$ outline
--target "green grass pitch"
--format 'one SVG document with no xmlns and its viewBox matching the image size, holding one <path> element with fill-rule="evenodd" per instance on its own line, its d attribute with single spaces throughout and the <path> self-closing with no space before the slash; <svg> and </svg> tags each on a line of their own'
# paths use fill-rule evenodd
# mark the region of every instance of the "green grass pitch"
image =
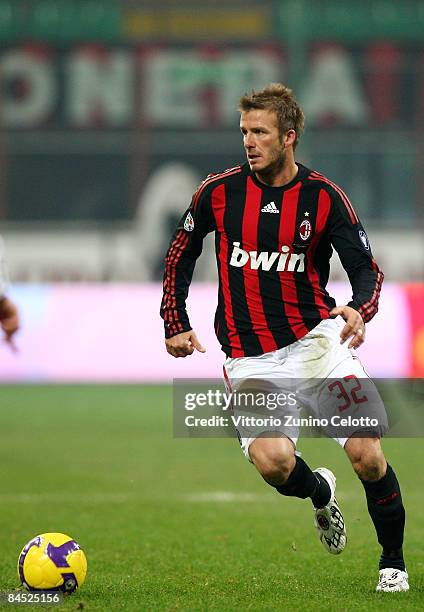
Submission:
<svg viewBox="0 0 424 612">
<path fill-rule="evenodd" d="M 347 521 L 348 545 L 342 556 L 334 557 L 324 551 L 315 532 L 310 501 L 283 498 L 266 485 L 243 456 L 235 439 L 176 439 L 172 438 L 171 388 L 157 386 L 2 386 L 0 426 L 0 592 L 17 587 L 16 562 L 21 548 L 31 537 L 46 531 L 62 531 L 77 539 L 88 557 L 88 577 L 82 588 L 53 609 L 99 611 L 258 610 L 422 610 L 424 606 L 423 444 L 421 439 L 385 440 L 386 455 L 398 473 L 407 510 L 406 557 L 412 591 L 405 594 L 376 594 L 378 547 L 366 509 L 362 487 L 354 475 L 342 450 L 333 441 L 305 439 L 299 447 L 310 466 L 328 465 L 338 476 L 338 497 Z"/>
</svg>

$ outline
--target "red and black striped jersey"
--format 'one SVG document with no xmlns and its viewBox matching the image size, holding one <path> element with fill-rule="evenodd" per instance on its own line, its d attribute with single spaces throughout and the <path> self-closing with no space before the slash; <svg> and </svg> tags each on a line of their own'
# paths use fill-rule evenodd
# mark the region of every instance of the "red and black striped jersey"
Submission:
<svg viewBox="0 0 424 612">
<path fill-rule="evenodd" d="M 324 176 L 299 164 L 297 176 L 282 188 L 262 184 L 250 170 L 248 165 L 244 164 L 207 177 L 199 187 L 176 229 L 166 256 L 161 311 L 167 338 L 191 329 L 186 309 L 186 300 L 196 260 L 201 253 L 203 240 L 207 233 L 214 231 L 219 282 L 218 303 L 215 318 L 215 331 L 224 352 L 231 357 L 251 356 L 265 353 L 288 345 L 303 337 L 322 320 L 330 317 L 329 312 L 335 305 L 335 301 L 326 291 L 333 248 L 337 251 L 352 287 L 352 299 L 348 305 L 359 311 L 366 323 L 377 311 L 383 275 L 373 258 L 367 236 L 348 198 L 340 188 Z"/>
</svg>

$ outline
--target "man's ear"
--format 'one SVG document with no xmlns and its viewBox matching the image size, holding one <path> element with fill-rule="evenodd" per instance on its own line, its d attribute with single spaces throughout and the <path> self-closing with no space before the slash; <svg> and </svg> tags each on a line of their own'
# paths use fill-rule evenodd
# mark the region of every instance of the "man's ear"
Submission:
<svg viewBox="0 0 424 612">
<path fill-rule="evenodd" d="M 283 138 L 283 142 L 285 146 L 295 145 L 294 144 L 296 140 L 296 133 L 294 129 L 290 129 L 284 134 Z"/>
</svg>

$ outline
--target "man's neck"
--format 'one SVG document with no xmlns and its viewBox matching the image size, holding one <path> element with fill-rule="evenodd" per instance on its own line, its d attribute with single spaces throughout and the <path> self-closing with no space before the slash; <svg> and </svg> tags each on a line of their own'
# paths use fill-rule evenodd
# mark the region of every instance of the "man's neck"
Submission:
<svg viewBox="0 0 424 612">
<path fill-rule="evenodd" d="M 276 172 L 272 173 L 254 173 L 258 180 L 266 185 L 274 187 L 282 187 L 291 182 L 296 176 L 298 172 L 298 168 L 297 164 L 293 161 L 282 168 Z"/>
</svg>

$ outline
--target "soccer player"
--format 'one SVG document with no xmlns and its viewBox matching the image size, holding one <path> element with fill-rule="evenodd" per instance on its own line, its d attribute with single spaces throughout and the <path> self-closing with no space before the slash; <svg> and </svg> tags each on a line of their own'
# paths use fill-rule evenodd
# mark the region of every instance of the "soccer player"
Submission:
<svg viewBox="0 0 424 612">
<path fill-rule="evenodd" d="M 348 383 L 367 378 L 362 366 L 353 352 L 365 341 L 365 324 L 376 314 L 383 275 L 373 258 L 367 236 L 350 201 L 342 189 L 324 176 L 295 161 L 294 152 L 304 127 L 304 116 L 290 89 L 277 83 L 241 98 L 239 107 L 241 131 L 247 162 L 206 178 L 195 193 L 174 234 L 165 261 L 164 286 L 161 315 L 164 320 L 167 352 L 175 357 L 186 357 L 196 351 L 205 351 L 190 324 L 185 305 L 196 260 L 201 253 L 204 236 L 214 230 L 219 282 L 219 291 L 215 322 L 216 334 L 226 356 L 224 374 L 228 386 L 242 384 L 250 379 L 276 377 L 280 380 L 315 378 L 337 380 L 340 391 L 353 403 L 363 400 Z M 283 495 L 311 499 L 321 542 L 329 553 L 340 554 L 346 545 L 345 523 L 335 497 L 336 478 L 328 468 L 312 470 L 296 452 L 296 436 L 263 432 L 259 435 L 240 431 L 242 450 L 267 483 Z M 405 515 L 399 484 L 393 469 L 385 460 L 378 435 L 356 435 L 338 438 L 364 488 L 369 512 L 381 547 L 377 592 L 405 591 L 410 589 L 402 551 Z M 339 307 L 325 289 L 329 275 L 329 263 L 333 248 L 337 251 L 352 287 L 352 301 Z"/>
<path fill-rule="evenodd" d="M 4 254 L 4 246 L 0 238 L 0 326 L 4 333 L 6 342 L 8 342 L 12 349 L 16 350 L 15 346 L 13 342 L 13 337 L 19 327 L 19 320 L 17 306 L 5 295 L 7 287 L 7 267 Z"/>
</svg>

